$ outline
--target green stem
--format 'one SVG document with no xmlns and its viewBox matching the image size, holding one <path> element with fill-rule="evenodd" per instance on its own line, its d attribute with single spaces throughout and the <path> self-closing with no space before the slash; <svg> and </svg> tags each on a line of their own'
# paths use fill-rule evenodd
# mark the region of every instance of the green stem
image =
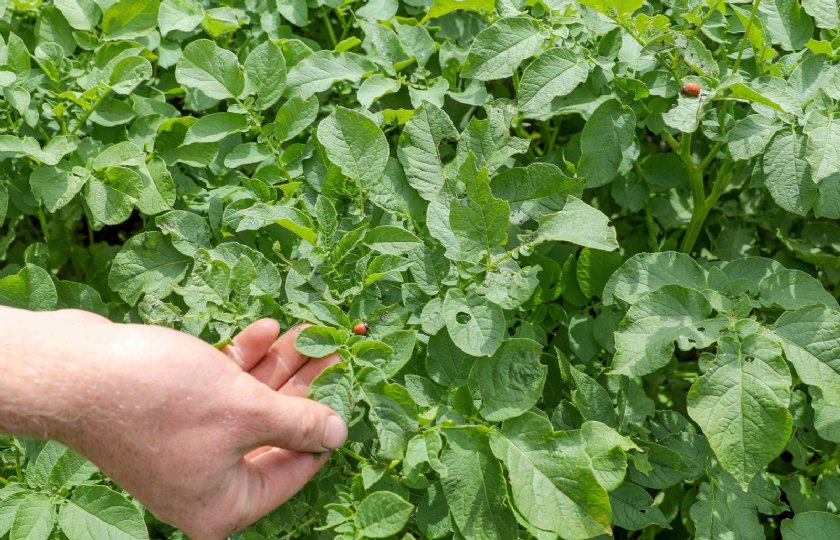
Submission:
<svg viewBox="0 0 840 540">
<path fill-rule="evenodd" d="M 339 454 L 350 457 L 359 462 L 367 464 L 368 460 L 360 455 L 346 448 L 340 448 L 338 451 Z"/>
<path fill-rule="evenodd" d="M 690 38 L 697 34 L 702 28 L 706 24 L 713 14 L 718 8 L 722 0 L 718 0 L 708 11 L 700 22 L 697 27 L 686 33 L 686 36 Z"/>
<path fill-rule="evenodd" d="M 235 99 L 235 102 L 248 113 L 254 128 L 260 133 L 264 135 L 267 144 L 274 158 L 276 163 L 282 172 L 288 182 L 292 182 L 292 178 L 288 172 L 282 159 L 280 150 L 274 143 L 271 138 L 271 135 L 267 133 L 263 134 L 262 131 L 262 119 L 248 107 L 239 99 Z"/>
<path fill-rule="evenodd" d="M 0 477 L 0 484 L 4 485 L 5 486 L 9 485 L 10 482 L 6 479 L 2 477 Z"/>
<path fill-rule="evenodd" d="M 757 13 L 758 8 L 762 0 L 754 0 L 751 12 L 745 30 L 744 36 L 739 47 L 739 51 L 732 71 L 737 72 L 739 68 L 752 25 Z"/>
<path fill-rule="evenodd" d="M 91 115 L 111 92 L 109 87 L 85 113 L 79 122 L 73 130 L 71 134 L 75 134 L 84 126 Z"/>
<path fill-rule="evenodd" d="M 334 50 L 338 43 L 332 25 L 331 21 L 329 19 L 329 13 L 326 14 L 321 17 L 325 24 L 324 25 L 327 31 L 330 41 Z"/>
<path fill-rule="evenodd" d="M 15 468 L 18 481 L 22 482 L 24 481 L 24 477 L 22 472 L 21 459 L 20 451 L 17 445 L 14 446 L 15 452 Z"/>
<path fill-rule="evenodd" d="M 662 64 L 671 74 L 674 78 L 677 84 L 681 86 L 681 79 L 674 67 L 664 60 L 659 52 L 653 52 L 654 56 L 660 64 Z M 647 46 L 635 33 L 631 31 L 629 27 L 621 21 L 615 18 L 611 18 L 615 23 L 632 37 L 637 43 L 643 47 Z"/>
<path fill-rule="evenodd" d="M 45 215 L 43 209 L 39 207 L 38 210 L 38 217 L 44 239 L 48 244 L 50 240 L 49 226 Z"/>
<path fill-rule="evenodd" d="M 692 214 L 686 234 L 683 238 L 680 247 L 680 251 L 684 253 L 690 253 L 693 249 L 697 239 L 710 210 L 716 203 L 725 190 L 733 176 L 729 173 L 730 165 L 730 161 L 725 161 L 719 170 L 708 197 L 702 197 L 703 190 L 702 179 L 702 173 L 698 173 L 699 179 L 699 186 L 701 197 L 698 203 L 697 192 L 693 189 L 694 206 L 693 204 Z M 698 182 L 695 176 L 692 180 L 693 185 Z"/>
<path fill-rule="evenodd" d="M 721 147 L 723 143 L 719 142 L 712 147 L 707 155 L 703 160 L 698 167 L 699 171 L 703 172 L 711 162 L 714 158 Z"/>
</svg>

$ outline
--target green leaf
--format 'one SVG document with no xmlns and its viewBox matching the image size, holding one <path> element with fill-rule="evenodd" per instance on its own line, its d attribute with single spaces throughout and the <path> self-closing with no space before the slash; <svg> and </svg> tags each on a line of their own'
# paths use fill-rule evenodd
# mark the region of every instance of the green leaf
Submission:
<svg viewBox="0 0 840 540">
<path fill-rule="evenodd" d="M 774 135 L 781 127 L 776 123 L 762 115 L 752 114 L 740 120 L 727 135 L 728 146 L 733 160 L 748 160 L 762 153 Z"/>
<path fill-rule="evenodd" d="M 617 175 L 628 173 L 639 154 L 639 144 L 636 138 L 636 118 L 632 109 L 624 106 L 617 100 L 608 100 L 601 104 L 594 112 L 581 133 L 581 161 L 578 167 L 579 175 L 585 178 L 587 187 L 597 187 L 613 181 Z"/>
<path fill-rule="evenodd" d="M 97 226 L 118 224 L 123 222 L 130 216 L 134 206 L 138 201 L 141 193 L 142 185 L 142 178 L 136 171 L 125 167 L 116 166 L 106 168 L 103 172 L 92 175 L 86 186 L 84 198 Z"/>
<path fill-rule="evenodd" d="M 542 345 L 528 339 L 514 338 L 505 341 L 491 357 L 475 363 L 470 377 L 482 402 L 479 412 L 483 418 L 494 423 L 521 415 L 535 405 L 541 396 L 548 368 L 540 363 Z"/>
<path fill-rule="evenodd" d="M 511 511 L 503 501 L 506 488 L 500 464 L 491 454 L 487 447 L 486 436 L 480 433 L 458 433 L 453 431 L 447 433 L 448 444 L 440 454 L 440 463 L 445 472 L 441 472 L 441 482 L 450 513 L 461 535 L 468 540 L 504 540 L 516 537 L 516 521 Z"/>
<path fill-rule="evenodd" d="M 294 97 L 288 100 L 278 109 L 274 125 L 274 134 L 281 142 L 292 139 L 298 135 L 310 125 L 317 117 L 319 109 L 319 102 L 316 96 L 312 96 L 307 99 L 298 97 Z"/>
<path fill-rule="evenodd" d="M 774 44 L 779 44 L 784 50 L 799 50 L 804 46 L 814 33 L 813 21 L 796 0 L 768 0 L 760 4 L 758 10 L 767 35 Z"/>
<path fill-rule="evenodd" d="M 165 36 L 172 31 L 192 32 L 204 19 L 205 13 L 203 6 L 196 0 L 162 0 L 158 14 L 158 24 L 161 35 Z"/>
<path fill-rule="evenodd" d="M 337 351 L 340 346 L 344 343 L 346 339 L 345 335 L 335 329 L 323 326 L 310 326 L 303 329 L 298 335 L 295 342 L 295 347 L 300 353 L 313 358 L 323 358 Z"/>
<path fill-rule="evenodd" d="M 149 538 L 145 522 L 139 509 L 124 496 L 104 486 L 83 486 L 76 489 L 67 504 L 63 506 L 59 515 L 59 526 L 69 540 L 80 540 L 93 537 L 117 540 L 144 540 Z"/>
<path fill-rule="evenodd" d="M 611 513 L 611 520 L 614 525 L 630 531 L 641 530 L 653 525 L 663 528 L 668 528 L 668 521 L 659 506 L 654 506 L 654 500 L 647 491 L 635 484 L 627 482 L 610 493 Z"/>
<path fill-rule="evenodd" d="M 626 261 L 610 278 L 604 287 L 603 300 L 605 305 L 613 305 L 618 299 L 632 305 L 648 293 L 659 289 L 667 285 L 679 285 L 700 290 L 707 288 L 706 272 L 688 255 L 676 252 L 660 252 L 658 253 L 642 253 L 635 255 Z"/>
<path fill-rule="evenodd" d="M 386 491 L 380 491 L 368 495 L 359 505 L 353 518 L 357 528 L 357 533 L 366 538 L 383 538 L 398 534 L 405 526 L 414 510 L 414 506 L 395 493 Z"/>
<path fill-rule="evenodd" d="M 209 114 L 202 117 L 190 126 L 186 133 L 183 144 L 202 143 L 208 143 L 220 141 L 229 135 L 249 130 L 249 124 L 248 117 L 244 115 L 228 112 L 218 112 Z"/>
<path fill-rule="evenodd" d="M 472 356 L 492 356 L 502 344 L 506 327 L 506 323 L 504 313 L 500 307 L 473 292 L 466 294 L 460 290 L 452 288 L 448 290 L 443 305 L 443 317 L 445 321 L 447 330 L 453 341 L 462 351 Z"/>
<path fill-rule="evenodd" d="M 794 367 L 799 378 L 806 384 L 819 387 L 828 402 L 840 405 L 840 359 L 834 354 L 836 337 L 840 331 L 840 313 L 820 305 L 815 305 L 784 313 L 774 325 L 773 330 L 780 338 L 787 359 Z"/>
<path fill-rule="evenodd" d="M 219 47 L 212 41 L 205 39 L 199 39 L 188 44 L 184 49 L 181 57 L 176 64 L 175 75 L 178 82 L 188 88 L 199 90 L 211 98 L 220 99 L 234 98 L 240 96 L 245 88 L 245 78 L 235 54 Z"/>
<path fill-rule="evenodd" d="M 486 256 L 489 259 L 493 250 L 504 245 L 507 240 L 509 206 L 507 202 L 498 200 L 492 195 L 486 169 L 474 173 L 475 165 L 473 159 L 467 159 L 459 172 L 458 179 L 465 184 L 465 197 L 450 203 L 449 226 L 458 245 L 457 260 L 476 263 Z M 466 174 L 460 172 L 466 170 Z"/>
<path fill-rule="evenodd" d="M 434 105 L 427 102 L 418 107 L 400 135 L 397 153 L 402 164 L 409 184 L 426 200 L 434 200 L 445 184 L 445 175 L 439 147 L 444 140 L 457 138 L 458 134 L 454 125 L 446 113 Z"/>
<path fill-rule="evenodd" d="M 466 78 L 487 81 L 511 76 L 521 62 L 533 56 L 541 50 L 545 37 L 541 27 L 536 19 L 525 17 L 514 17 L 499 20 L 479 33 L 471 44 L 461 75 Z"/>
<path fill-rule="evenodd" d="M 731 476 L 724 473 L 710 482 L 704 482 L 699 488 L 696 502 L 690 507 L 690 516 L 696 529 L 696 539 L 712 540 L 723 537 L 728 537 L 749 540 L 760 540 L 765 538 L 763 529 L 759 523 L 753 501 L 747 493 L 743 493 Z"/>
<path fill-rule="evenodd" d="M 418 430 L 417 410 L 416 406 L 405 388 L 399 385 L 386 383 L 383 379 L 384 375 L 380 372 L 369 371 L 359 376 L 364 379 L 361 387 L 363 397 L 369 406 L 368 417 L 378 436 L 379 449 L 378 453 L 382 458 L 390 460 L 403 458 L 408 441 Z"/>
<path fill-rule="evenodd" d="M 17 507 L 13 523 L 9 532 L 9 540 L 45 540 L 49 538 L 55 526 L 56 520 L 56 507 L 47 495 L 40 493 L 31 493 L 21 500 Z"/>
<path fill-rule="evenodd" d="M 156 28 L 159 5 L 159 0 L 121 0 L 112 4 L 105 11 L 102 18 L 102 30 L 112 38 L 131 38 L 143 35 Z"/>
<path fill-rule="evenodd" d="M 32 171 L 30 178 L 30 184 L 33 195 L 41 201 L 49 212 L 53 213 L 67 205 L 84 186 L 88 178 L 87 171 L 76 170 L 68 171 L 58 167 L 50 166 L 41 166 Z"/>
<path fill-rule="evenodd" d="M 816 200 L 818 192 L 811 173 L 811 169 L 807 159 L 806 141 L 804 136 L 798 133 L 790 133 L 775 137 L 766 152 L 763 161 L 764 167 L 765 183 L 774 201 L 786 211 L 803 216 L 811 209 Z"/>
<path fill-rule="evenodd" d="M 602 296 L 605 286 L 612 275 L 622 264 L 622 256 L 618 253 L 614 253 L 588 248 L 583 248 L 580 253 L 576 267 L 577 282 L 582 293 L 589 297 Z"/>
<path fill-rule="evenodd" d="M 582 192 L 581 182 L 564 174 L 560 168 L 550 163 L 535 162 L 525 167 L 515 167 L 501 171 L 491 179 L 491 186 L 493 194 L 498 198 L 506 200 L 512 203 L 525 203 L 549 197 L 571 195 L 579 196 Z"/>
<path fill-rule="evenodd" d="M 317 93 L 327 90 L 335 83 L 341 81 L 359 81 L 367 73 L 375 69 L 374 64 L 361 55 L 349 52 L 341 53 L 336 53 L 328 51 L 319 51 L 312 54 L 290 68 L 287 75 L 286 88 L 285 92 L 288 98 L 299 97 L 305 99 Z"/>
<path fill-rule="evenodd" d="M 244 64 L 244 69 L 250 81 L 252 93 L 257 95 L 256 106 L 261 109 L 267 109 L 279 100 L 285 88 L 286 78 L 286 65 L 282 50 L 273 41 L 268 40 L 252 50 L 247 57 Z"/>
<path fill-rule="evenodd" d="M 137 56 L 124 58 L 115 65 L 111 74 L 109 82 L 112 90 L 118 94 L 126 95 L 130 94 L 143 82 L 151 78 L 153 74 L 152 66 L 148 60 L 142 57 Z"/>
<path fill-rule="evenodd" d="M 840 10 L 837 5 L 833 0 L 803 0 L 801 4 L 804 11 L 813 17 L 818 27 L 828 29 L 832 29 L 840 27 Z"/>
<path fill-rule="evenodd" d="M 32 264 L 27 264 L 16 273 L 0 278 L 0 304 L 25 309 L 40 311 L 48 311 L 56 308 L 57 300 L 57 294 L 51 277 L 45 270 Z"/>
<path fill-rule="evenodd" d="M 565 96 L 586 80 L 589 73 L 589 69 L 579 56 L 572 51 L 562 48 L 552 48 L 543 53 L 524 70 L 517 91 L 517 98 L 521 112 L 525 117 L 532 115 L 541 116 L 550 105 L 555 98 Z"/>
<path fill-rule="evenodd" d="M 725 323 L 722 319 L 711 319 L 712 306 L 703 294 L 696 290 L 676 285 L 666 285 L 644 296 L 631 307 L 615 335 L 616 353 L 611 364 L 614 371 L 629 376 L 639 376 L 654 372 L 668 364 L 673 356 L 675 341 L 679 339 L 683 348 L 705 348 L 717 339 L 717 332 Z"/>
<path fill-rule="evenodd" d="M 388 143 L 380 128 L 364 114 L 339 106 L 333 114 L 321 121 L 318 128 L 318 140 L 324 147 L 330 161 L 337 165 L 346 176 L 360 183 L 362 188 L 373 179 L 380 178 L 386 167 L 389 155 Z"/>
<path fill-rule="evenodd" d="M 692 386 L 688 394 L 688 413 L 703 431 L 723 468 L 733 476 L 745 490 L 754 476 L 782 452 L 791 434 L 792 418 L 789 412 L 791 377 L 787 366 L 781 356 L 781 349 L 774 341 L 754 333 L 743 339 L 729 336 L 719 340 L 716 358 L 710 362 L 708 369 Z"/>
<path fill-rule="evenodd" d="M 368 248 L 379 253 L 394 255 L 402 255 L 412 251 L 416 248 L 422 245 L 422 241 L 412 233 L 404 228 L 393 226 L 380 226 L 370 230 L 365 237 L 364 241 Z"/>
<path fill-rule="evenodd" d="M 811 177 L 816 184 L 840 174 L 840 120 L 831 113 L 823 114 L 814 113 L 809 116 L 804 130 L 807 135 L 806 150 L 807 159 L 811 169 Z"/>
<path fill-rule="evenodd" d="M 211 237 L 209 227 L 205 219 L 194 213 L 181 210 L 173 210 L 155 218 L 155 223 L 162 233 L 170 238 L 174 247 L 182 253 L 188 256 L 194 256 L 197 250 L 208 245 Z"/>
<path fill-rule="evenodd" d="M 778 306 L 790 311 L 814 304 L 819 303 L 836 310 L 840 310 L 837 300 L 827 291 L 823 287 L 819 281 L 806 273 L 798 270 L 781 269 L 762 279 L 759 285 L 759 299 L 762 304 L 768 307 Z"/>
<path fill-rule="evenodd" d="M 71 27 L 77 30 L 84 30 L 88 31 L 93 30 L 98 23 L 102 14 L 99 6 L 92 0 L 54 0 L 55 7 L 59 9 Z"/>
<path fill-rule="evenodd" d="M 160 298 L 167 296 L 186 274 L 191 259 L 177 251 L 172 244 L 163 234 L 156 232 L 145 232 L 137 235 L 128 240 L 114 259 L 108 278 L 108 284 L 128 304 L 135 305 L 140 297 L 145 294 Z"/>
<path fill-rule="evenodd" d="M 586 5 L 595 9 L 606 15 L 612 16 L 617 15 L 621 17 L 632 13 L 641 8 L 644 4 L 644 0 L 577 0 L 582 4 Z"/>
<path fill-rule="evenodd" d="M 495 4 L 493 0 L 434 0 L 430 8 L 422 22 L 425 23 L 428 19 L 441 17 L 458 10 L 476 11 L 490 13 L 494 11 Z"/>
<path fill-rule="evenodd" d="M 569 196 L 563 209 L 549 216 L 541 223 L 530 243 L 537 245 L 548 241 L 559 242 L 565 242 L 606 251 L 611 251 L 618 248 L 615 229 L 610 225 L 608 217 L 598 210 L 575 197 Z"/>
<path fill-rule="evenodd" d="M 237 232 L 262 229 L 273 224 L 278 225 L 294 233 L 313 245 L 317 243 L 317 235 L 313 229 L 313 225 L 308 215 L 292 207 L 277 205 L 271 205 L 263 203 L 254 203 L 249 206 L 245 205 L 237 206 L 231 205 L 225 210 L 224 220 L 227 225 L 234 227 Z"/>
<path fill-rule="evenodd" d="M 829 540 L 837 537 L 840 533 L 840 516 L 827 512 L 815 511 L 798 513 L 792 519 L 784 519 L 781 524 L 781 532 L 783 540 Z"/>
<path fill-rule="evenodd" d="M 283 0 L 277 3 L 278 11 L 283 17 L 296 26 L 306 26 L 309 22 L 307 18 L 308 12 L 307 5 L 305 0 Z"/>
<path fill-rule="evenodd" d="M 693 133 L 699 128 L 705 101 L 702 97 L 698 97 L 687 95 L 680 95 L 676 105 L 663 115 L 662 119 L 666 125 L 678 131 L 685 133 Z"/>
<path fill-rule="evenodd" d="M 478 293 L 484 296 L 490 301 L 507 310 L 517 309 L 528 301 L 533 295 L 539 283 L 537 276 L 540 270 L 539 266 L 514 271 L 510 271 L 506 269 L 487 273 L 484 280 L 477 290 Z"/>
<path fill-rule="evenodd" d="M 67 486 L 75 486 L 87 481 L 98 471 L 95 465 L 62 445 L 53 441 L 48 441 L 39 453 L 35 461 L 30 463 L 26 470 L 28 483 L 47 490 L 58 489 Z"/>
<path fill-rule="evenodd" d="M 494 455 L 504 463 L 511 484 L 513 500 L 518 512 L 534 527 L 561 535 L 565 538 L 583 539 L 610 533 L 610 503 L 606 490 L 598 483 L 592 468 L 592 464 L 580 432 L 554 433 L 548 421 L 534 414 L 527 414 L 505 423 L 502 430 L 491 435 L 491 445 Z"/>
<path fill-rule="evenodd" d="M 359 103 L 368 110 L 374 102 L 381 97 L 387 94 L 397 92 L 401 88 L 401 84 L 398 80 L 391 79 L 380 74 L 375 74 L 364 81 L 360 86 L 357 96 Z"/>
<path fill-rule="evenodd" d="M 352 388 L 353 383 L 349 366 L 343 362 L 324 369 L 311 383 L 311 397 L 333 409 L 347 422 L 351 420 L 354 404 L 354 400 Z"/>
<path fill-rule="evenodd" d="M 12 483 L 0 490 L 0 535 L 6 535 L 12 527 L 17 510 L 20 504 L 31 492 L 19 483 Z"/>
</svg>

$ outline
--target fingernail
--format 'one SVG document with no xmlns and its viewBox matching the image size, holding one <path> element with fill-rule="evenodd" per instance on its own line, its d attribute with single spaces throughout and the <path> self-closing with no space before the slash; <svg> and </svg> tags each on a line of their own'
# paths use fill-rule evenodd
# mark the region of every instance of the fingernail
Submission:
<svg viewBox="0 0 840 540">
<path fill-rule="evenodd" d="M 325 431 L 322 443 L 323 448 L 331 450 L 338 448 L 343 445 L 348 435 L 348 428 L 343 419 L 336 415 L 332 415 L 327 418 L 326 422 Z"/>
</svg>

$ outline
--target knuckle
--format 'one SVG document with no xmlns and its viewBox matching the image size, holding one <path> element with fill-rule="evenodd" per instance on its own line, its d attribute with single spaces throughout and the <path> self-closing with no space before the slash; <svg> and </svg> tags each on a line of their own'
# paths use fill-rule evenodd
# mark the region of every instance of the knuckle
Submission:
<svg viewBox="0 0 840 540">
<path fill-rule="evenodd" d="M 320 423 L 317 417 L 313 412 L 307 411 L 298 419 L 298 431 L 297 435 L 298 443 L 302 446 L 319 446 L 321 435 L 319 432 Z"/>
</svg>

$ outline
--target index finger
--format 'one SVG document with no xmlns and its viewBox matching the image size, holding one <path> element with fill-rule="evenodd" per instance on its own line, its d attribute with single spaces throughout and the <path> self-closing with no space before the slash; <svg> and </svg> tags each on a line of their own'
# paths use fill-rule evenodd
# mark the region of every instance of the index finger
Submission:
<svg viewBox="0 0 840 540">
<path fill-rule="evenodd" d="M 295 342 L 301 330 L 312 325 L 305 323 L 294 326 L 278 338 L 268 349 L 264 356 L 250 371 L 251 375 L 271 388 L 277 390 L 293 377 L 299 370 L 309 362 L 311 358 L 300 353 L 295 346 Z"/>
</svg>

